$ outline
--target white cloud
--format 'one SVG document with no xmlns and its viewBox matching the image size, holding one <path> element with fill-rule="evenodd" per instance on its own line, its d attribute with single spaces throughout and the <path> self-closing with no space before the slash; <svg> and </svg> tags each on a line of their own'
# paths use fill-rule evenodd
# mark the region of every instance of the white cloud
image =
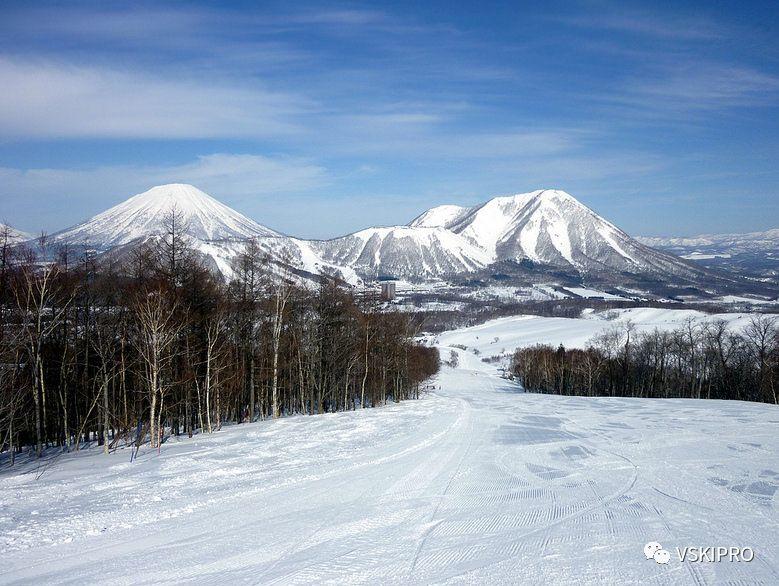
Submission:
<svg viewBox="0 0 779 586">
<path fill-rule="evenodd" d="M 245 83 L 240 87 L 218 79 L 164 78 L 142 73 L 95 67 L 84 67 L 49 61 L 16 60 L 0 57 L 0 86 L 6 89 L 0 93 L 0 133 L 6 137 L 31 138 L 70 138 L 93 137 L 122 138 L 162 138 L 275 137 L 295 134 L 301 131 L 298 118 L 314 107 L 311 102 L 298 95 L 269 90 Z"/>
<path fill-rule="evenodd" d="M 772 105 L 779 88 L 779 78 L 750 68 L 721 64 L 696 62 L 696 63 L 678 65 L 661 71 L 655 75 L 648 74 L 629 83 L 626 89 L 628 99 L 635 98 L 644 102 L 649 106 L 656 105 L 656 107 L 673 106 L 680 108 L 703 109 L 756 104 L 762 102 Z"/>
</svg>

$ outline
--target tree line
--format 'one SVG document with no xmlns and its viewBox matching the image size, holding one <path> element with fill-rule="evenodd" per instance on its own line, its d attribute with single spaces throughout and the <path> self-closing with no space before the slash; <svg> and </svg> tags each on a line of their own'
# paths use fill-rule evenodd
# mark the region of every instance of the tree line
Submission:
<svg viewBox="0 0 779 586">
<path fill-rule="evenodd" d="M 97 255 L 87 249 L 51 248 L 43 236 L 34 248 L 14 246 L 7 230 L 0 234 L 0 452 L 17 453 L 27 446 L 38 456 L 49 446 L 77 449 L 86 442 L 97 442 L 107 452 L 115 446 L 147 443 L 156 449 L 167 436 L 217 431 L 224 423 L 240 423 L 292 414 L 312 414 L 367 407 L 418 397 L 421 383 L 439 369 L 438 351 L 415 343 L 413 327 L 406 315 L 387 310 L 369 296 L 357 299 L 352 291 L 327 278 L 316 288 L 299 286 L 281 264 L 272 262 L 253 241 L 233 261 L 233 278 L 227 283 L 204 264 L 202 256 L 191 247 L 183 217 L 175 209 L 165 217 L 165 233 L 121 253 Z"/>
<path fill-rule="evenodd" d="M 777 385 L 779 381 L 779 326 L 776 317 L 764 314 L 754 314 L 745 328 L 739 330 L 731 329 L 723 319 L 699 323 L 691 319 L 673 331 L 656 330 L 638 334 L 630 323 L 597 336 L 586 349 L 567 349 L 562 346 L 539 345 L 517 349 L 513 357 L 511 370 L 526 390 L 534 392 L 586 396 L 668 397 L 746 400 L 777 404 Z"/>
</svg>

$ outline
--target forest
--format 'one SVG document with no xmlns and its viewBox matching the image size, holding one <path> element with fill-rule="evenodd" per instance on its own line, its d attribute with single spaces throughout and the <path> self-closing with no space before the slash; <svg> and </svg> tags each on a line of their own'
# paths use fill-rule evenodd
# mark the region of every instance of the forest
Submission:
<svg viewBox="0 0 779 586">
<path fill-rule="evenodd" d="M 422 383 L 439 369 L 438 350 L 414 343 L 415 330 L 407 316 L 387 309 L 371 295 L 358 296 L 332 280 L 324 280 L 316 287 L 303 287 L 251 242 L 234 261 L 232 280 L 224 282 L 188 244 L 185 227 L 175 209 L 165 220 L 166 233 L 116 255 L 98 255 L 84 247 L 79 251 L 53 247 L 43 236 L 34 247 L 13 246 L 8 234 L 0 235 L 0 451 L 11 457 L 25 449 L 38 457 L 48 446 L 75 450 L 87 443 L 97 443 L 106 452 L 122 446 L 146 444 L 157 450 L 169 435 L 212 433 L 222 426 L 296 414 L 312 414 L 370 407 L 418 397 Z"/>
<path fill-rule="evenodd" d="M 700 323 L 690 319 L 674 331 L 637 332 L 632 324 L 609 330 L 596 337 L 586 349 L 571 349 L 542 345 L 517 349 L 513 357 L 511 371 L 528 391 L 564 395 L 728 399 L 777 403 L 777 384 L 779 380 L 779 331 L 777 317 L 759 313 L 753 315 L 744 330 L 731 329 L 722 319 Z"/>
</svg>

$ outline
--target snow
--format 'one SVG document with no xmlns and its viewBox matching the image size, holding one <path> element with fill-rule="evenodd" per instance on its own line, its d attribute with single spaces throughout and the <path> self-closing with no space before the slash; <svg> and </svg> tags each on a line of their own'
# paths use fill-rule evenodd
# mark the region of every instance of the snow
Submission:
<svg viewBox="0 0 779 586">
<path fill-rule="evenodd" d="M 582 298 L 599 298 L 613 300 L 625 299 L 625 298 L 598 290 L 580 287 L 565 287 L 566 290 Z"/>
<path fill-rule="evenodd" d="M 547 233 L 551 240 L 554 247 L 570 265 L 576 266 L 576 261 L 574 261 L 572 254 L 572 246 L 569 235 L 569 224 L 564 215 L 557 198 L 557 192 L 554 192 L 555 198 L 551 199 L 547 197 L 541 200 L 544 211 L 544 216 Z"/>
<path fill-rule="evenodd" d="M 458 295 L 464 298 L 484 300 L 519 301 L 545 301 L 551 298 L 547 293 L 534 287 L 523 287 L 491 285 L 468 288 L 463 291 L 459 291 Z"/>
<path fill-rule="evenodd" d="M 490 255 L 492 261 L 528 259 L 541 264 L 572 267 L 582 274 L 608 270 L 693 276 L 696 272 L 675 257 L 645 247 L 564 191 L 553 189 L 540 189 L 532 192 L 494 198 L 478 206 L 457 213 L 451 221 L 438 220 L 456 213 L 446 208 L 435 208 L 417 218 L 411 225 L 433 223 L 440 224 L 472 241 Z"/>
<path fill-rule="evenodd" d="M 9 225 L 0 222 L 0 238 L 3 234 L 7 234 L 9 244 L 17 244 L 32 239 L 33 235 L 19 230 Z"/>
<path fill-rule="evenodd" d="M 225 205 L 193 186 L 185 184 L 168 184 L 154 187 L 146 192 L 134 196 L 76 226 L 51 235 L 53 242 L 73 244 L 87 244 L 103 249 L 123 245 L 153 234 L 165 233 L 164 218 L 173 208 L 180 214 L 189 235 L 197 240 L 242 239 L 256 237 L 279 236 L 279 234 L 259 224 Z"/>
<path fill-rule="evenodd" d="M 717 246 L 725 248 L 748 249 L 779 248 L 779 227 L 761 232 L 741 233 L 711 234 L 689 237 L 636 237 L 640 241 L 651 246 L 688 248 Z"/>
<path fill-rule="evenodd" d="M 166 233 L 165 217 L 173 208 L 181 215 L 182 227 L 190 244 L 206 257 L 212 260 L 217 270 L 227 279 L 233 278 L 232 263 L 236 256 L 244 251 L 248 240 L 253 239 L 262 251 L 281 264 L 289 264 L 316 275 L 325 273 L 342 279 L 353 286 L 362 286 L 362 281 L 351 267 L 337 266 L 324 260 L 315 252 L 311 242 L 288 237 L 259 224 L 225 205 L 193 186 L 184 184 L 170 184 L 155 187 L 99 214 L 79 225 L 55 234 L 51 238 L 57 243 L 87 244 L 99 250 L 105 250 L 143 240 Z M 304 285 L 312 283 L 304 279 L 298 279 Z"/>
<path fill-rule="evenodd" d="M 598 232 L 618 254 L 639 266 L 640 263 L 637 260 L 622 249 L 617 242 L 615 236 L 619 234 L 619 230 L 609 223 L 605 223 L 604 225 L 599 227 Z"/>
<path fill-rule="evenodd" d="M 548 299 L 562 299 L 569 298 L 570 296 L 558 290 L 552 285 L 546 285 L 538 284 L 533 287 L 544 295 Z"/>
<path fill-rule="evenodd" d="M 450 228 L 477 243 L 483 248 L 495 259 L 497 253 L 496 250 L 498 242 L 505 237 L 517 213 L 530 203 L 542 190 L 533 192 L 493 198 L 472 210 Z"/>
<path fill-rule="evenodd" d="M 642 246 L 564 191 L 549 189 L 498 197 L 471 208 L 449 205 L 432 208 L 405 226 L 368 228 L 348 235 L 323 241 L 310 241 L 288 237 L 262 225 L 223 204 L 192 185 L 170 184 L 155 187 L 133 197 L 77 225 L 50 235 L 50 243 L 74 245 L 88 245 L 100 252 L 145 241 L 165 233 L 165 218 L 172 209 L 178 210 L 187 233 L 226 277 L 231 276 L 231 256 L 238 248 L 228 243 L 254 239 L 265 242 L 260 247 L 275 253 L 274 259 L 283 262 L 285 256 L 299 268 L 314 274 L 335 274 L 358 286 L 363 279 L 384 275 L 417 280 L 441 278 L 478 271 L 498 261 L 529 259 L 537 263 L 558 267 L 572 267 L 582 274 L 626 271 L 650 273 L 654 275 L 697 275 L 697 271 L 674 257 Z"/>
<path fill-rule="evenodd" d="M 470 208 L 455 205 L 445 204 L 429 209 L 413 220 L 408 225 L 412 227 L 448 227 L 463 215 L 468 212 Z"/>
<path fill-rule="evenodd" d="M 329 262 L 341 266 L 347 266 L 365 275 L 388 274 L 396 277 L 419 278 L 434 278 L 445 275 L 472 271 L 483 267 L 492 262 L 492 258 L 483 250 L 467 239 L 449 230 L 439 227 L 394 226 L 370 228 L 340 238 L 312 243 L 313 247 Z"/>
<path fill-rule="evenodd" d="M 585 348 L 596 336 L 616 327 L 620 327 L 630 322 L 635 326 L 637 332 L 647 332 L 655 329 L 672 330 L 681 327 L 688 318 L 698 323 L 720 319 L 725 320 L 732 328 L 744 328 L 749 322 L 750 316 L 746 314 L 732 313 L 710 315 L 699 311 L 688 310 L 645 308 L 632 308 L 586 313 L 580 318 L 562 318 L 524 315 L 499 318 L 471 327 L 443 333 L 435 337 L 437 343 L 447 346 L 466 346 L 469 352 L 477 351 L 482 357 L 505 356 L 512 355 L 516 348 L 542 344 L 557 346 L 561 344 L 568 348 Z"/>
<path fill-rule="evenodd" d="M 655 584 L 778 583 L 777 490 L 779 486 L 779 412 L 775 406 L 725 401 L 566 397 L 526 394 L 471 353 L 442 346 L 444 358 L 453 350 L 461 356 L 458 369 L 444 368 L 434 383 L 436 390 L 421 399 L 370 410 L 268 421 L 228 428 L 213 435 L 166 443 L 160 452 L 145 450 L 130 464 L 128 449 L 104 457 L 96 448 L 0 472 L 0 583 L 114 583 L 519 584 Z M 747 546 L 755 552 L 754 562 L 691 563 L 674 557 L 666 566 L 644 558 L 643 546 L 657 540 L 669 551 L 686 546 Z M 479 331 L 470 328 L 450 334 L 474 346 Z"/>
<path fill-rule="evenodd" d="M 683 255 L 680 257 L 689 260 L 709 260 L 717 258 L 731 258 L 731 254 L 709 254 L 698 252 L 694 252 L 689 254 Z"/>
<path fill-rule="evenodd" d="M 467 307 L 466 303 L 462 302 L 446 301 L 447 302 L 431 301 L 413 304 L 409 303 L 398 303 L 393 306 L 395 309 L 409 313 L 420 312 L 418 311 L 434 312 L 461 311 Z"/>
<path fill-rule="evenodd" d="M 732 295 L 725 295 L 709 301 L 712 303 L 739 304 L 760 305 L 774 305 L 779 304 L 779 299 L 775 299 L 773 300 L 765 298 L 748 297 Z M 704 300 L 703 303 L 708 302 Z"/>
</svg>

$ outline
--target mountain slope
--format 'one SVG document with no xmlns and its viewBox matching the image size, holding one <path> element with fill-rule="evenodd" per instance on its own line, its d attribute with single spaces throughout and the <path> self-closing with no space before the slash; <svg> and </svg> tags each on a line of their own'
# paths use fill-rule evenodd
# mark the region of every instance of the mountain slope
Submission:
<svg viewBox="0 0 779 586">
<path fill-rule="evenodd" d="M 654 250 L 640 243 L 565 192 L 557 190 L 539 190 L 533 192 L 495 198 L 469 209 L 450 209 L 446 206 L 432 209 L 418 217 L 412 224 L 424 223 L 429 225 L 435 223 L 464 237 L 485 250 L 493 262 L 527 260 L 540 264 L 573 269 L 583 275 L 613 272 L 668 274 L 689 277 L 695 276 L 700 270 L 671 255 Z"/>
<path fill-rule="evenodd" d="M 233 276 L 232 261 L 244 251 L 248 240 L 254 240 L 262 254 L 270 260 L 269 271 L 305 280 L 322 275 L 328 275 L 356 285 L 360 282 L 352 269 L 332 265 L 319 257 L 308 242 L 283 235 L 256 222 L 223 204 L 194 186 L 183 184 L 169 184 L 155 187 L 131 198 L 75 226 L 51 235 L 50 242 L 55 245 L 85 246 L 103 253 L 108 253 L 119 260 L 140 244 L 151 242 L 162 237 L 167 231 L 167 224 L 172 212 L 176 212 L 182 232 L 203 261 L 229 279 Z"/>
<path fill-rule="evenodd" d="M 639 275 L 642 280 L 662 282 L 674 279 L 696 284 L 712 277 L 705 270 L 665 252 L 660 252 L 641 244 L 563 191 L 547 190 L 494 198 L 471 208 L 446 204 L 427 210 L 406 226 L 371 228 L 327 241 L 308 241 L 289 237 L 255 222 L 190 185 L 172 184 L 155 187 L 111 208 L 78 225 L 50 236 L 49 243 L 85 246 L 120 257 L 137 245 L 164 236 L 171 212 L 175 210 L 193 246 L 215 268 L 230 279 L 233 259 L 244 250 L 247 241 L 252 238 L 280 271 L 292 270 L 305 278 L 328 275 L 359 285 L 360 279 L 387 276 L 417 280 L 441 279 L 471 274 L 478 278 L 499 273 L 526 280 L 560 273 L 570 277 L 613 282 L 624 281 L 624 275 Z"/>
<path fill-rule="evenodd" d="M 334 264 L 351 267 L 359 274 L 368 277 L 387 275 L 408 278 L 434 278 L 473 271 L 487 266 L 491 261 L 489 255 L 475 244 L 444 228 L 438 227 L 419 227 L 398 226 L 382 228 L 371 228 L 339 238 L 326 241 L 312 242 L 312 246 L 328 261 Z"/>
<path fill-rule="evenodd" d="M 3 245 L 3 240 L 7 239 L 8 244 L 17 244 L 32 239 L 33 235 L 18 230 L 7 224 L 0 223 L 0 245 Z"/>
<path fill-rule="evenodd" d="M 137 240 L 165 233 L 165 219 L 175 209 L 192 239 L 203 241 L 241 239 L 256 237 L 276 237 L 280 234 L 244 216 L 191 185 L 179 184 L 169 184 L 155 187 L 131 198 L 75 226 L 51 235 L 51 240 L 58 244 L 82 245 L 87 244 L 99 250 L 125 245 Z"/>
<path fill-rule="evenodd" d="M 670 254 L 655 250 L 640 243 L 565 192 L 557 190 L 539 190 L 533 192 L 494 198 L 471 208 L 453 205 L 437 206 L 419 215 L 406 226 L 368 229 L 343 237 L 311 244 L 323 257 L 333 264 L 350 267 L 363 277 L 372 278 L 383 275 L 414 279 L 440 278 L 476 272 L 502 262 L 501 273 L 506 262 L 530 261 L 537 266 L 560 269 L 587 277 L 602 277 L 629 274 L 693 280 L 704 275 L 705 271 Z"/>
</svg>

